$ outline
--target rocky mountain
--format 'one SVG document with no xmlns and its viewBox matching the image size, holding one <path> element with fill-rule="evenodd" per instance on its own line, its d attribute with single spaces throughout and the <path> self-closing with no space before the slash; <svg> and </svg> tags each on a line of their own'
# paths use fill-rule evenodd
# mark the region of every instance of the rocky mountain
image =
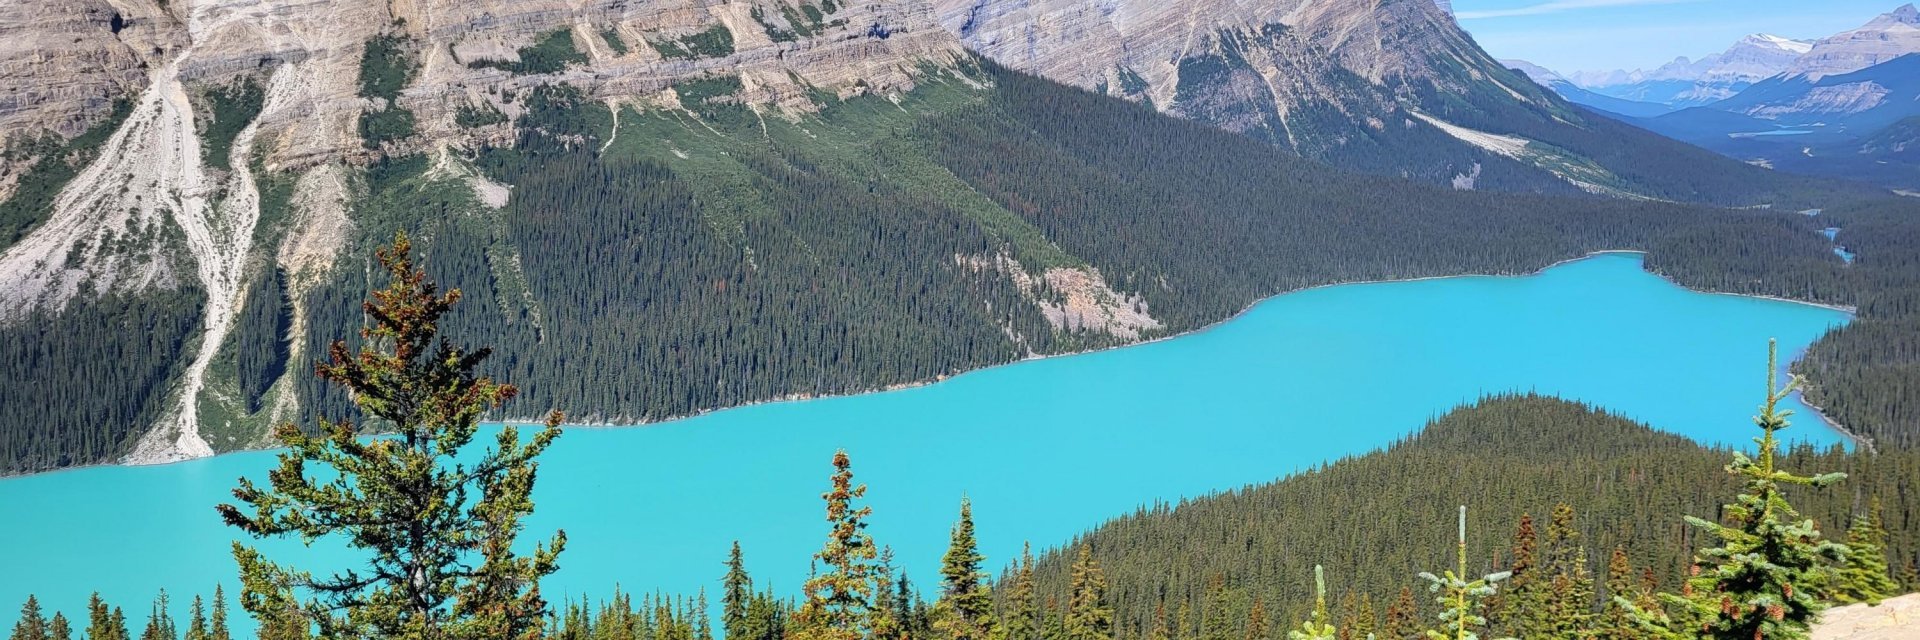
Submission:
<svg viewBox="0 0 1920 640">
<path fill-rule="evenodd" d="M 1634 117 L 1654 117 L 1675 111 L 1674 107 L 1664 104 L 1623 99 L 1591 91 L 1580 86 L 1558 73 L 1535 64 L 1521 60 L 1500 60 L 1502 64 L 1526 75 L 1535 82 L 1571 102 L 1605 112 Z"/>
<path fill-rule="evenodd" d="M 673 104 L 675 86 L 722 75 L 738 86 L 732 98 L 773 114 L 815 111 L 817 95 L 895 94 L 913 89 L 918 75 L 966 56 L 923 3 L 901 0 L 863 3 L 687 0 L 577 2 L 508 0 L 473 2 L 84 0 L 10 3 L 0 10 L 0 74 L 10 88 L 0 108 L 0 139 L 8 140 L 0 216 L 1 319 L 18 321 L 34 313 L 60 310 L 76 298 L 188 289 L 205 296 L 194 359 L 178 374 L 179 398 L 129 456 L 156 461 L 212 453 L 198 433 L 201 385 L 237 319 L 237 306 L 261 252 L 297 286 L 329 270 L 351 236 L 356 167 L 375 159 L 507 141 L 541 87 L 566 86 L 584 101 L 634 105 Z M 269 177 L 286 183 L 295 219 L 275 247 L 256 247 L 264 207 L 261 182 Z"/>
<path fill-rule="evenodd" d="M 1811 50 L 1813 43 L 1767 34 L 1754 34 L 1746 37 L 1724 51 L 1695 60 L 1681 57 L 1652 70 L 1569 73 L 1572 83 L 1589 93 L 1627 101 L 1665 105 L 1674 110 L 1703 105 L 1730 97 L 1754 83 L 1786 71 Z M 1581 104 L 1589 104 L 1578 97 L 1561 92 L 1562 96 Z"/>
<path fill-rule="evenodd" d="M 1650 169 L 1680 157 L 1713 164 L 1717 159 L 1601 117 L 1590 117 L 1490 57 L 1465 34 L 1447 12 L 1430 0 L 1396 0 L 1385 2 L 1287 0 L 1172 3 L 1143 0 L 935 0 L 938 19 L 974 50 L 1002 64 L 1095 92 L 1150 104 L 1158 110 L 1261 138 L 1338 166 L 1444 182 L 1470 175 L 1504 175 L 1532 190 L 1573 189 L 1619 196 L 1698 198 L 1699 189 L 1670 182 L 1687 171 Z"/>
<path fill-rule="evenodd" d="M 1817 41 L 1808 52 L 1785 71 L 1790 75 L 1807 77 L 1815 82 L 1825 76 L 1855 72 L 1911 53 L 1920 53 L 1920 10 L 1912 4 L 1906 4 L 1890 12 L 1877 17 L 1861 27 Z"/>
<path fill-rule="evenodd" d="M 1732 98 L 1705 106 L 1649 117 L 1627 118 L 1636 125 L 1737 158 L 1782 170 L 1867 180 L 1910 191 L 1920 189 L 1920 159 L 1905 151 L 1904 141 L 1911 136 L 1911 122 L 1920 117 L 1920 55 L 1909 55 L 1856 71 L 1819 76 L 1783 74 L 1756 84 Z"/>
</svg>

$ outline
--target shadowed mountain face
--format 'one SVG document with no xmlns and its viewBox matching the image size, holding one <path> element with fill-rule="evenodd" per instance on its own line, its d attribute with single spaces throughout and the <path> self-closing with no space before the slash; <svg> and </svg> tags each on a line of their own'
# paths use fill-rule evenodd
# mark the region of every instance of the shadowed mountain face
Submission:
<svg viewBox="0 0 1920 640">
<path fill-rule="evenodd" d="M 972 49 L 1005 65 L 1095 92 L 1151 104 L 1158 110 L 1259 138 L 1337 166 L 1479 188 L 1666 198 L 1729 204 L 1757 204 L 1770 198 L 1745 189 L 1766 190 L 1767 175 L 1582 111 L 1491 58 L 1462 31 L 1444 8 L 1428 0 L 1306 2 L 1233 0 L 1175 3 L 1140 0 L 935 0 L 937 19 Z"/>
</svg>

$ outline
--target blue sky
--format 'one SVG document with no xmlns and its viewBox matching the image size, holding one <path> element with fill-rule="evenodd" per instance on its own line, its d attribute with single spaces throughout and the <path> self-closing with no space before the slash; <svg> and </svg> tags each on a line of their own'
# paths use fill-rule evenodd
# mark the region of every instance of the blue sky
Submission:
<svg viewBox="0 0 1920 640">
<path fill-rule="evenodd" d="M 1453 6 L 1462 26 L 1495 57 L 1524 59 L 1558 71 L 1652 68 L 1679 56 L 1697 57 L 1720 51 L 1749 33 L 1769 33 L 1799 39 L 1814 39 L 1857 27 L 1878 15 L 1892 10 L 1909 0 L 1453 0 Z"/>
</svg>

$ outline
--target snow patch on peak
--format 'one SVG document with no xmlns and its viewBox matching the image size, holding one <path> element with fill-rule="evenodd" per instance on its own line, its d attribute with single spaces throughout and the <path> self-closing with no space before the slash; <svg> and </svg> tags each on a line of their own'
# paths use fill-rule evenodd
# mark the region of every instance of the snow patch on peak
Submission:
<svg viewBox="0 0 1920 640">
<path fill-rule="evenodd" d="M 1791 39 L 1771 34 L 1762 33 L 1749 35 L 1741 41 L 1741 44 L 1752 46 L 1777 49 L 1803 55 L 1811 50 L 1814 42 Z"/>
</svg>

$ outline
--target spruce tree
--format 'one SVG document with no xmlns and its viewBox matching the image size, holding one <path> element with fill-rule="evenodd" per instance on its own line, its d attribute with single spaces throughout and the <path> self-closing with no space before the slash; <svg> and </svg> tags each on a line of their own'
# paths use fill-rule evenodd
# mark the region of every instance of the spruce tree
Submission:
<svg viewBox="0 0 1920 640">
<path fill-rule="evenodd" d="M 1359 599 L 1358 594 L 1350 590 L 1342 596 L 1336 610 L 1336 616 L 1337 640 L 1364 640 L 1364 636 L 1356 636 L 1356 629 L 1359 625 L 1358 620 Z"/>
<path fill-rule="evenodd" d="M 886 596 L 894 591 L 894 582 L 893 553 L 890 547 L 883 547 L 879 554 L 879 560 L 874 572 L 873 587 L 875 602 L 871 609 L 869 626 L 874 640 L 898 640 L 903 636 L 902 618 Z"/>
<path fill-rule="evenodd" d="M 870 636 L 870 610 L 873 605 L 872 564 L 878 553 L 866 530 L 870 507 L 854 505 L 865 495 L 866 486 L 853 486 L 849 456 L 842 450 L 835 453 L 831 490 L 821 495 L 826 503 L 826 518 L 830 526 L 827 541 L 814 558 L 823 569 L 803 584 L 804 600 L 793 621 L 795 640 L 864 640 Z"/>
<path fill-rule="evenodd" d="M 1437 593 L 1436 600 L 1442 607 L 1438 616 L 1439 628 L 1427 630 L 1427 636 L 1433 640 L 1477 640 L 1487 621 L 1481 614 L 1484 599 L 1497 593 L 1496 584 L 1510 575 L 1504 571 L 1469 580 L 1467 576 L 1466 525 L 1466 506 L 1460 506 L 1459 511 L 1457 557 L 1457 567 L 1437 576 L 1428 572 L 1421 573 L 1420 577 L 1430 582 L 1430 591 Z"/>
<path fill-rule="evenodd" d="M 991 595 L 985 585 L 985 575 L 979 567 L 985 558 L 978 552 L 970 501 L 963 496 L 958 520 L 952 529 L 949 547 L 942 559 L 942 596 L 935 606 L 934 624 L 937 631 L 950 640 L 987 640 L 993 628 Z"/>
<path fill-rule="evenodd" d="M 1097 560 L 1092 557 L 1090 545 L 1082 543 L 1070 573 L 1070 597 L 1063 620 L 1063 640 L 1113 640 L 1113 610 L 1106 600 L 1106 578 Z"/>
<path fill-rule="evenodd" d="M 722 626 L 723 631 L 729 640 L 741 640 L 745 637 L 747 612 L 753 593 L 752 581 L 744 566 L 742 551 L 739 543 L 736 539 L 732 544 L 726 564 L 727 570 L 723 577 L 722 596 L 723 611 Z"/>
<path fill-rule="evenodd" d="M 1314 571 L 1315 590 L 1316 598 L 1309 619 L 1300 623 L 1295 629 L 1289 631 L 1288 636 L 1289 640 L 1336 640 L 1337 629 L 1332 625 L 1326 602 L 1326 591 L 1323 567 L 1316 565 Z"/>
<path fill-rule="evenodd" d="M 1403 587 L 1397 597 L 1386 609 L 1383 630 L 1385 634 L 1383 640 L 1418 640 L 1425 637 L 1419 621 L 1418 605 L 1411 588 Z"/>
<path fill-rule="evenodd" d="M 1005 640 L 1038 640 L 1039 613 L 1034 581 L 1034 562 L 1030 542 L 1024 545 L 1022 555 L 1015 567 L 1004 596 L 1006 600 L 1001 628 Z M 1164 625 L 1164 604 L 1162 604 L 1160 622 Z"/>
<path fill-rule="evenodd" d="M 210 640 L 231 640 L 229 628 L 227 622 L 227 606 L 223 588 L 216 584 L 213 600 L 211 616 L 211 626 L 209 632 Z"/>
<path fill-rule="evenodd" d="M 112 614 L 110 609 L 97 592 L 93 592 L 90 597 L 88 605 L 89 623 L 85 632 L 88 640 L 114 640 L 125 636 L 124 629 L 116 636 L 112 626 Z"/>
<path fill-rule="evenodd" d="M 177 630 L 169 612 L 169 597 L 163 589 L 157 597 L 152 606 L 146 627 L 141 635 L 139 640 L 178 640 Z"/>
<path fill-rule="evenodd" d="M 1648 632 L 1664 637 L 1699 637 L 1717 640 L 1786 640 L 1807 638 L 1810 625 L 1824 607 L 1836 573 L 1832 565 L 1844 556 L 1846 547 L 1824 540 L 1812 520 L 1800 517 L 1783 493 L 1786 485 L 1827 487 L 1845 478 L 1841 473 L 1801 476 L 1777 468 L 1778 432 L 1788 427 L 1790 411 L 1780 410 L 1777 405 L 1800 386 L 1797 375 L 1782 387 L 1777 384 L 1777 344 L 1770 340 L 1765 401 L 1754 421 L 1763 434 L 1754 440 L 1758 447 L 1754 457 L 1735 450 L 1726 472 L 1742 480 L 1745 487 L 1734 503 L 1723 506 L 1724 525 L 1688 515 L 1687 522 L 1719 539 L 1721 546 L 1705 549 L 1696 556 L 1694 571 L 1681 595 L 1663 594 L 1673 614 L 1642 607 L 1636 609 L 1636 619 Z"/>
<path fill-rule="evenodd" d="M 49 622 L 47 628 L 47 636 L 48 640 L 72 640 L 72 630 L 71 625 L 67 618 L 61 613 L 56 612 L 52 619 Z"/>
<path fill-rule="evenodd" d="M 1574 522 L 1574 511 L 1568 504 L 1559 504 L 1555 508 L 1550 519 L 1545 544 L 1545 570 L 1548 576 L 1545 615 L 1546 627 L 1526 636 L 1564 640 L 1581 640 L 1591 637 L 1592 606 L 1594 601 L 1593 582 L 1588 565 L 1587 553 Z"/>
<path fill-rule="evenodd" d="M 1634 622 L 1630 611 L 1622 602 L 1630 603 L 1645 601 L 1636 584 L 1637 576 L 1623 547 L 1616 546 L 1611 554 L 1605 579 L 1606 597 L 1594 635 L 1601 640 L 1633 640 L 1641 636 L 1641 631 Z"/>
<path fill-rule="evenodd" d="M 121 607 L 116 606 L 112 608 L 107 627 L 108 635 L 104 636 L 113 640 L 130 640 L 130 635 L 124 611 Z"/>
<path fill-rule="evenodd" d="M 192 601 L 188 628 L 185 636 L 185 640 L 209 640 L 210 633 L 208 629 L 204 603 L 197 594 Z"/>
<path fill-rule="evenodd" d="M 550 413 L 544 428 L 523 444 L 516 428 L 502 428 L 486 453 L 468 461 L 457 457 L 476 436 L 481 417 L 514 397 L 518 390 L 474 373 L 492 351 L 466 350 L 439 336 L 440 322 L 461 298 L 458 288 L 441 295 L 412 260 L 410 240 L 402 233 L 375 254 L 391 281 L 362 306 L 372 325 L 361 331 L 364 344 L 355 355 L 343 340 L 332 343 L 329 362 L 315 367 L 320 378 L 344 388 L 364 415 L 398 436 L 366 441 L 352 422 L 321 420 L 318 435 L 310 435 L 288 422 L 275 431 L 285 448 L 264 489 L 243 478 L 233 494 L 251 513 L 229 504 L 218 507 L 226 522 L 256 537 L 345 538 L 346 546 L 365 554 L 361 570 L 320 577 L 270 561 L 254 550 L 235 544 L 243 582 L 242 605 L 251 613 L 291 634 L 301 611 L 328 637 L 521 640 L 539 636 L 549 609 L 539 592 L 539 579 L 554 572 L 566 538 L 561 532 L 522 557 L 513 548 L 531 510 L 538 457 L 560 433 L 561 413 Z"/>
<path fill-rule="evenodd" d="M 1253 598 L 1249 607 L 1244 636 L 1245 640 L 1270 640 L 1269 617 L 1262 598 L 1256 594 Z"/>
<path fill-rule="evenodd" d="M 1900 588 L 1889 575 L 1884 548 L 1886 533 L 1881 523 L 1880 506 L 1876 497 L 1864 515 L 1856 516 L 1848 530 L 1847 549 L 1841 571 L 1839 588 L 1835 592 L 1836 600 L 1843 603 L 1862 602 L 1877 606 L 1882 600 L 1899 592 Z"/>
<path fill-rule="evenodd" d="M 1167 609 L 1165 599 L 1161 598 L 1156 605 L 1152 626 L 1148 629 L 1146 640 L 1172 640 L 1174 636 L 1174 630 Z"/>
<path fill-rule="evenodd" d="M 10 640 L 47 640 L 48 635 L 47 622 L 43 616 L 42 609 L 35 596 L 29 595 L 21 609 L 20 617 L 16 622 L 10 635 Z"/>
<path fill-rule="evenodd" d="M 1522 637 L 1535 637 L 1549 632 L 1551 622 L 1546 615 L 1546 601 L 1548 592 L 1539 575 L 1543 573 L 1537 566 L 1537 554 L 1538 535 L 1531 515 L 1523 513 L 1519 519 L 1509 547 L 1510 562 L 1508 569 L 1510 576 L 1504 588 L 1487 600 L 1489 626 L 1495 633 L 1516 635 Z"/>
<path fill-rule="evenodd" d="M 1376 610 L 1371 596 L 1363 594 L 1360 598 L 1359 604 L 1351 630 L 1352 636 L 1357 640 L 1366 640 L 1377 637 L 1378 629 L 1378 622 Z M 1343 626 L 1342 631 L 1348 631 Z"/>
<path fill-rule="evenodd" d="M 697 598 L 692 613 L 694 620 L 694 640 L 714 640 L 710 619 L 707 613 L 709 607 L 704 588 L 698 591 Z"/>
<path fill-rule="evenodd" d="M 911 640 L 920 640 L 929 636 L 931 631 L 930 623 L 924 619 L 924 611 L 909 578 L 903 570 L 897 581 L 892 595 L 878 594 L 889 603 L 899 626 L 899 637 Z"/>
<path fill-rule="evenodd" d="M 1234 640 L 1234 622 L 1232 618 L 1230 594 L 1223 575 L 1216 573 L 1208 580 L 1207 601 L 1201 624 L 1200 640 Z"/>
</svg>

